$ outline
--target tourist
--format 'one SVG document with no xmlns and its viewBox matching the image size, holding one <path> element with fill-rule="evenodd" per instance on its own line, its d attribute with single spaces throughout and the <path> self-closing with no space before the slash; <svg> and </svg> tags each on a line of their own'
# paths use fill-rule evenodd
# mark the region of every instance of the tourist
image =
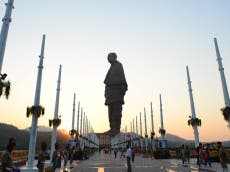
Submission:
<svg viewBox="0 0 230 172">
<path fill-rule="evenodd" d="M 70 142 L 70 165 L 72 166 L 73 161 L 75 153 L 76 147 L 76 140 L 75 139 L 71 139 Z"/>
<path fill-rule="evenodd" d="M 196 164 L 199 165 L 199 146 L 197 146 L 194 152 L 194 156 L 196 157 Z"/>
<path fill-rule="evenodd" d="M 66 146 L 63 154 L 64 164 L 64 168 L 63 166 L 64 170 L 62 171 L 66 171 L 66 168 L 68 161 L 70 153 L 70 148 L 69 144 L 66 144 Z"/>
<path fill-rule="evenodd" d="M 59 144 L 57 143 L 55 143 L 55 151 L 53 152 L 53 156 L 51 161 L 52 163 L 52 172 L 56 172 L 55 171 L 58 165 L 57 163 L 58 163 L 59 149 Z"/>
<path fill-rule="evenodd" d="M 219 157 L 220 163 L 223 169 L 223 172 L 228 172 L 227 163 L 227 156 L 225 151 L 223 147 L 222 148 L 222 143 L 221 142 L 217 142 L 217 146 L 219 150 Z"/>
<path fill-rule="evenodd" d="M 187 144 L 184 151 L 185 163 L 188 162 L 186 163 L 190 164 L 190 151 L 188 146 Z"/>
<path fill-rule="evenodd" d="M 114 150 L 114 156 L 116 160 L 118 150 L 116 147 Z"/>
<path fill-rule="evenodd" d="M 132 158 L 132 163 L 134 163 L 135 153 L 135 151 L 133 147 L 131 148 L 132 152 L 131 154 Z"/>
<path fill-rule="evenodd" d="M 209 167 L 211 167 L 211 161 L 210 156 L 209 147 L 207 147 L 204 152 L 205 165 L 206 167 L 208 163 Z"/>
<path fill-rule="evenodd" d="M 3 153 L 1 159 L 3 172 L 10 172 L 14 170 L 15 168 L 14 164 L 13 166 L 13 162 L 12 158 L 11 153 L 16 144 L 16 142 L 14 138 L 10 138 L 8 142 L 6 151 L 4 152 Z"/>
<path fill-rule="evenodd" d="M 184 144 L 182 144 L 181 149 L 180 155 L 181 157 L 182 163 L 184 166 L 185 160 L 185 149 Z"/>
<path fill-rule="evenodd" d="M 131 163 L 130 162 L 132 154 L 131 156 L 131 154 L 132 152 L 130 148 L 129 144 L 127 144 L 127 150 L 125 155 L 127 160 L 127 172 L 131 172 L 132 171 L 131 168 Z"/>
<path fill-rule="evenodd" d="M 200 170 L 204 170 L 205 160 L 204 156 L 204 152 L 202 144 L 200 142 L 199 149 L 199 168 Z"/>
<path fill-rule="evenodd" d="M 125 148 L 121 148 L 121 152 L 120 157 L 121 159 L 123 157 L 124 149 Z"/>
<path fill-rule="evenodd" d="M 46 158 L 47 152 L 46 153 L 47 149 L 47 145 L 46 142 L 42 142 L 41 145 L 41 151 L 39 152 L 38 159 L 37 167 L 39 172 L 44 172 L 44 166 Z"/>
</svg>

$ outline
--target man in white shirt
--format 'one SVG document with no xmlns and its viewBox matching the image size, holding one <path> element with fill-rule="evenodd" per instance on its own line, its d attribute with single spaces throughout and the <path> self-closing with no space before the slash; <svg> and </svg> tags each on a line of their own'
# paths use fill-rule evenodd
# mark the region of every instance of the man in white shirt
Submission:
<svg viewBox="0 0 230 172">
<path fill-rule="evenodd" d="M 127 172 L 131 172 L 131 163 L 130 162 L 131 158 L 131 154 L 132 152 L 130 147 L 128 143 L 127 145 L 127 150 L 125 155 L 127 160 L 127 165 L 128 169 L 127 167 Z"/>
</svg>

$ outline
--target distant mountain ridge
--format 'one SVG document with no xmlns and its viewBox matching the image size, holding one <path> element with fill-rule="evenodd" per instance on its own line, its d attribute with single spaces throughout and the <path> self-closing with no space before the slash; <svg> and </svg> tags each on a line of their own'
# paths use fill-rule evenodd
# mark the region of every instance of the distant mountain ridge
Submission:
<svg viewBox="0 0 230 172">
<path fill-rule="evenodd" d="M 40 132 L 52 132 L 52 128 L 45 126 L 38 126 L 37 131 Z M 29 132 L 30 131 L 30 127 L 27 128 L 23 130 L 25 130 Z"/>
<path fill-rule="evenodd" d="M 4 150 L 6 147 L 7 142 L 10 137 L 14 137 L 16 140 L 16 148 L 14 149 L 28 149 L 29 143 L 30 134 L 28 128 L 23 130 L 21 130 L 16 127 L 12 125 L 1 123 L 0 124 L 0 150 Z M 52 129 L 49 130 L 48 127 L 40 126 L 42 127 L 38 127 L 37 138 L 36 145 L 36 149 L 40 149 L 41 142 L 46 141 L 48 146 L 49 144 L 50 146 L 51 138 L 51 133 Z M 69 134 L 66 131 L 62 130 L 58 130 L 57 133 L 57 141 L 59 144 L 64 146 L 68 141 L 69 143 L 70 138 Z"/>
<path fill-rule="evenodd" d="M 27 128 L 23 130 L 21 130 L 16 127 L 12 125 L 1 123 L 0 124 L 0 150 L 4 150 L 8 141 L 9 137 L 14 137 L 16 140 L 16 149 L 28 149 L 30 133 L 29 132 L 29 128 Z M 171 148 L 179 147 L 183 144 L 187 145 L 191 147 L 194 147 L 194 141 L 192 140 L 187 140 L 185 139 L 172 134 L 166 134 L 165 137 L 166 138 L 168 147 Z M 48 127 L 43 126 L 39 126 L 38 128 L 37 139 L 36 149 L 40 149 L 40 146 L 42 141 L 46 141 L 48 145 L 50 145 L 51 139 L 51 133 L 52 129 Z M 70 140 L 70 136 L 66 130 L 58 130 L 57 135 L 57 142 L 63 147 Z M 224 147 L 230 147 L 230 140 L 228 141 L 224 141 L 222 142 Z"/>
</svg>

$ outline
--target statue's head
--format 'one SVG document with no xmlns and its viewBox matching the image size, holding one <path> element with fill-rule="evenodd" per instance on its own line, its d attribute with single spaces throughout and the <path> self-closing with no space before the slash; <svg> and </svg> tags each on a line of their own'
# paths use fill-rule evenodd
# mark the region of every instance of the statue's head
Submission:
<svg viewBox="0 0 230 172">
<path fill-rule="evenodd" d="M 116 53 L 112 52 L 108 54 L 108 60 L 110 64 L 111 62 L 111 64 L 116 61 L 117 57 Z"/>
</svg>

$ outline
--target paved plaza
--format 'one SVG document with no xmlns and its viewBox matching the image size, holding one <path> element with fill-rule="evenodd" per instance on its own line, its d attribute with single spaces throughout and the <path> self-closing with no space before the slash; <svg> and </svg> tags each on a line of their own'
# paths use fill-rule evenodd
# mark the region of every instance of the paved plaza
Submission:
<svg viewBox="0 0 230 172">
<path fill-rule="evenodd" d="M 126 158 L 120 158 L 120 154 L 117 155 L 119 156 L 115 159 L 113 154 L 96 153 L 96 154 L 91 157 L 87 160 L 81 161 L 75 161 L 74 163 L 74 167 L 73 169 L 67 171 L 76 172 L 127 172 Z M 191 158 L 191 162 L 190 165 L 186 167 L 182 165 L 181 160 L 171 159 L 158 160 L 154 159 L 153 160 L 146 158 L 141 157 L 143 156 L 136 156 L 135 159 L 134 163 L 132 163 L 132 172 L 196 172 L 200 170 L 198 169 L 198 168 L 195 164 L 195 160 Z M 205 168 L 208 170 L 201 170 L 200 171 L 205 172 L 222 172 L 222 170 L 219 163 L 212 163 L 212 167 L 210 168 Z M 58 170 L 61 171 L 63 170 Z"/>
</svg>

